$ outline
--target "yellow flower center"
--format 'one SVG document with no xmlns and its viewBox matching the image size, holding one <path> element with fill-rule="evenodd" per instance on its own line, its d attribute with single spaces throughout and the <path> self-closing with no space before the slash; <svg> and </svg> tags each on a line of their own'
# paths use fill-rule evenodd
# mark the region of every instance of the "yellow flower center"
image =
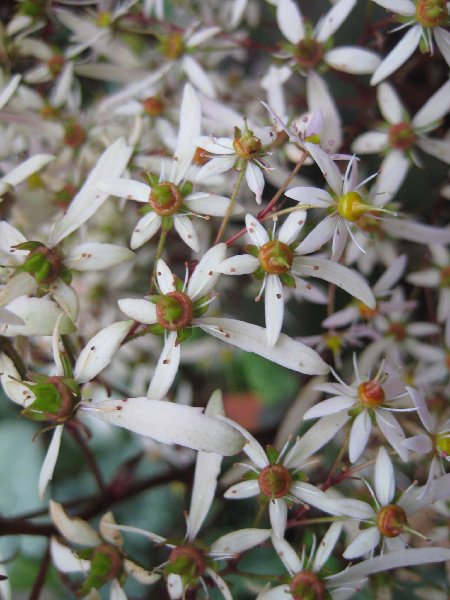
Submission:
<svg viewBox="0 0 450 600">
<path fill-rule="evenodd" d="M 443 25 L 445 24 L 449 16 L 446 0 L 418 0 L 416 7 L 416 19 L 421 25 L 428 28 Z"/>
<path fill-rule="evenodd" d="M 374 408 L 382 405 L 385 399 L 385 393 L 382 387 L 376 380 L 371 380 L 366 382 L 362 383 L 358 386 L 358 398 L 361 404 L 367 408 Z"/>
<path fill-rule="evenodd" d="M 353 191 L 343 195 L 339 199 L 337 208 L 339 215 L 348 221 L 354 222 L 370 210 L 374 208 L 364 203 L 360 194 Z"/>
</svg>

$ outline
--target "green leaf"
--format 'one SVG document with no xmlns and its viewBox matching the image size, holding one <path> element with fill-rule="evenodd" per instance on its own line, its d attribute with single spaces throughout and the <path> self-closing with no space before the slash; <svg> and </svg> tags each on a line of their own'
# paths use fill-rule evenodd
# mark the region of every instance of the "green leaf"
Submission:
<svg viewBox="0 0 450 600">
<path fill-rule="evenodd" d="M 238 358 L 242 367 L 245 379 L 249 388 L 260 396 L 266 405 L 273 406 L 283 403 L 292 398 L 298 388 L 298 377 L 294 374 L 279 366 L 257 355 L 249 353 L 245 353 Z"/>
</svg>

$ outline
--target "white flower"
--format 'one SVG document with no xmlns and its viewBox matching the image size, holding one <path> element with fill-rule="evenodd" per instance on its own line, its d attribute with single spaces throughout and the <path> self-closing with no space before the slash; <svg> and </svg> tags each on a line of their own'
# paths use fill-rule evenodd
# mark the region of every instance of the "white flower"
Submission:
<svg viewBox="0 0 450 600">
<path fill-rule="evenodd" d="M 435 41 L 446 62 L 450 65 L 450 33 L 443 27 L 448 23 L 449 15 L 448 2 L 445 0 L 389 0 L 372 0 L 376 3 L 398 15 L 406 22 L 395 30 L 411 27 L 400 41 L 383 60 L 373 74 L 371 84 L 376 85 L 395 71 L 406 61 L 419 46 L 433 55 Z"/>
<path fill-rule="evenodd" d="M 305 476 L 300 470 L 307 465 L 311 456 L 332 439 L 348 418 L 345 414 L 338 417 L 325 418 L 319 425 L 315 425 L 304 435 L 297 440 L 288 452 L 289 440 L 280 453 L 270 446 L 265 451 L 253 436 L 237 423 L 227 419 L 247 440 L 243 450 L 253 463 L 242 465 L 248 475 L 245 480 L 232 486 L 225 492 L 224 497 L 228 499 L 240 499 L 259 496 L 264 503 L 268 504 L 270 521 L 274 535 L 279 539 L 284 536 L 287 521 L 288 505 L 299 502 L 333 513 L 332 503 L 326 494 L 316 487 L 305 482 Z"/>
<path fill-rule="evenodd" d="M 150 584 L 158 580 L 159 576 L 150 572 L 128 558 L 122 549 L 123 541 L 121 534 L 116 528 L 111 528 L 116 524 L 111 512 L 106 513 L 100 520 L 98 533 L 85 521 L 79 518 L 71 518 L 65 512 L 61 504 L 50 500 L 50 514 L 55 525 L 67 541 L 81 547 L 77 550 L 73 550 L 54 537 L 51 541 L 51 552 L 53 563 L 58 571 L 69 574 L 79 572 L 87 575 L 78 593 L 84 595 L 110 582 L 110 600 L 127 600 L 123 588 L 124 578 L 129 575 L 142 584 Z M 105 572 L 105 563 L 109 565 L 109 570 Z"/>
<path fill-rule="evenodd" d="M 356 462 L 366 447 L 372 430 L 372 418 L 376 421 L 377 425 L 388 441 L 397 452 L 403 460 L 407 461 L 408 453 L 402 443 L 405 438 L 405 434 L 393 414 L 396 411 L 414 411 L 415 408 L 398 409 L 391 403 L 405 394 L 399 394 L 399 380 L 391 376 L 386 378 L 383 374 L 383 363 L 376 375 L 372 379 L 361 377 L 355 360 L 355 381 L 349 386 L 334 373 L 340 383 L 326 383 L 317 385 L 316 389 L 332 394 L 332 397 L 319 403 L 305 412 L 304 419 L 319 418 L 325 418 L 329 415 L 338 414 L 345 414 L 347 418 L 342 425 L 351 417 L 353 421 L 350 432 L 349 447 L 349 458 L 352 463 Z"/>
<path fill-rule="evenodd" d="M 298 252 L 296 248 L 297 239 L 306 220 L 306 211 L 295 211 L 288 216 L 276 235 L 274 230 L 271 235 L 266 230 L 251 214 L 246 216 L 247 231 L 253 245 L 246 248 L 251 255 L 240 255 L 225 260 L 216 267 L 216 271 L 224 274 L 237 275 L 254 273 L 264 280 L 257 301 L 265 289 L 265 313 L 267 342 L 271 347 L 276 344 L 281 330 L 284 311 L 283 286 L 295 287 L 297 278 L 303 284 L 303 278 L 316 277 L 335 284 L 362 301 L 374 307 L 375 301 L 372 293 L 367 285 L 359 275 L 340 265 L 322 258 L 302 256 L 303 252 Z"/>
<path fill-rule="evenodd" d="M 30 157 L 21 163 L 5 175 L 0 178 L 0 201 L 1 203 L 1 198 L 5 193 L 13 188 L 44 167 L 50 162 L 56 158 L 52 155 L 48 154 L 37 154 Z"/>
</svg>

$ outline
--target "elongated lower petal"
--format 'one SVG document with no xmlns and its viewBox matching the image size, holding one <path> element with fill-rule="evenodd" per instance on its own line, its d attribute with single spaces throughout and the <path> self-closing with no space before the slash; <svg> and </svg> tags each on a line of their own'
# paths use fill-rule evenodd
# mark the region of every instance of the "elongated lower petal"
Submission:
<svg viewBox="0 0 450 600">
<path fill-rule="evenodd" d="M 95 546 L 102 542 L 96 531 L 85 521 L 78 517 L 72 518 L 67 515 L 63 509 L 62 505 L 50 499 L 50 515 L 55 525 L 61 533 L 68 541 L 85 546 Z"/>
<path fill-rule="evenodd" d="M 60 425 L 55 428 L 50 445 L 49 446 L 40 472 L 38 488 L 40 497 L 43 498 L 48 482 L 52 479 L 55 466 L 58 457 L 63 429 L 63 425 Z"/>
</svg>

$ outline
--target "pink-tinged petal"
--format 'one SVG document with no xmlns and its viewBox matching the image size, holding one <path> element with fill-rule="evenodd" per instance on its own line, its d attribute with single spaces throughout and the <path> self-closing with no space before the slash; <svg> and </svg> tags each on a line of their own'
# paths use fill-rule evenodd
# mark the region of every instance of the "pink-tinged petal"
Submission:
<svg viewBox="0 0 450 600">
<path fill-rule="evenodd" d="M 292 188 L 286 191 L 284 195 L 287 197 L 297 201 L 301 204 L 310 205 L 314 207 L 327 208 L 333 203 L 333 199 L 325 189 L 302 186 L 298 187 Z"/>
<path fill-rule="evenodd" d="M 177 342 L 177 331 L 172 331 L 168 335 L 147 392 L 148 398 L 159 400 L 165 397 L 173 382 L 177 373 L 179 365 L 181 352 L 180 346 Z"/>
<path fill-rule="evenodd" d="M 233 597 L 228 586 L 222 577 L 215 572 L 211 567 L 207 567 L 206 572 L 213 581 L 215 583 L 215 587 L 221 592 L 222 596 L 225 600 L 233 600 Z"/>
<path fill-rule="evenodd" d="M 267 344 L 272 347 L 276 344 L 282 327 L 284 311 L 284 298 L 283 287 L 279 277 L 276 275 L 272 275 L 268 274 L 266 278 L 265 297 L 265 311 L 266 333 Z"/>
<path fill-rule="evenodd" d="M 297 3 L 292 0 L 280 0 L 277 5 L 277 20 L 281 33 L 285 36 L 287 40 L 293 44 L 296 44 L 304 38 L 305 32 L 301 13 Z"/>
<path fill-rule="evenodd" d="M 359 311 L 357 307 L 353 304 L 335 313 L 326 319 L 322 322 L 322 326 L 328 328 L 336 328 L 343 327 L 352 323 L 358 320 L 359 316 Z"/>
<path fill-rule="evenodd" d="M 287 454 L 283 462 L 284 465 L 289 468 L 300 468 L 307 462 L 308 458 L 329 442 L 346 423 L 351 418 L 344 411 L 337 415 L 331 415 L 324 417 L 316 423 L 303 435 L 299 438 L 291 449 Z"/>
<path fill-rule="evenodd" d="M 371 420 L 367 410 L 363 410 L 355 419 L 351 430 L 349 442 L 349 458 L 352 463 L 356 462 L 366 447 L 372 429 Z"/>
<path fill-rule="evenodd" d="M 162 294 L 167 294 L 176 290 L 175 285 L 175 278 L 170 269 L 167 265 L 163 259 L 159 259 L 157 265 L 157 271 L 156 273 L 158 286 Z"/>
<path fill-rule="evenodd" d="M 152 584 L 156 582 L 161 578 L 161 574 L 150 571 L 145 569 L 139 565 L 128 559 L 124 559 L 124 565 L 126 573 L 132 577 L 137 581 L 142 584 L 147 585 Z"/>
<path fill-rule="evenodd" d="M 378 544 L 380 540 L 380 533 L 376 527 L 371 527 L 359 533 L 355 540 L 348 546 L 343 554 L 343 557 L 348 560 L 362 556 L 373 550 Z"/>
<path fill-rule="evenodd" d="M 291 596 L 290 589 L 288 585 L 283 585 L 267 590 L 265 589 L 257 595 L 257 600 L 287 600 Z"/>
<path fill-rule="evenodd" d="M 388 123 L 392 125 L 400 123 L 404 121 L 406 116 L 407 116 L 406 109 L 400 99 L 395 89 L 390 83 L 384 82 L 377 87 L 377 98 L 380 111 L 383 117 Z"/>
<path fill-rule="evenodd" d="M 319 249 L 329 240 L 333 237 L 337 223 L 337 219 L 335 215 L 329 215 L 319 222 L 313 229 L 297 247 L 296 250 L 296 254 L 309 254 Z"/>
<path fill-rule="evenodd" d="M 250 480 L 241 482 L 230 487 L 224 494 L 224 498 L 229 499 L 242 499 L 251 497 L 256 496 L 260 494 L 260 488 L 257 480 Z"/>
<path fill-rule="evenodd" d="M 63 429 L 63 425 L 58 425 L 55 429 L 43 463 L 40 471 L 38 489 L 40 498 L 44 498 L 45 491 L 48 483 L 52 478 L 59 451 Z"/>
<path fill-rule="evenodd" d="M 226 197 L 211 193 L 203 192 L 199 192 L 190 195 L 184 199 L 184 204 L 189 210 L 203 215 L 218 216 L 224 216 L 229 205 L 230 199 Z M 237 212 L 235 207 L 235 212 Z"/>
<path fill-rule="evenodd" d="M 373 291 L 376 296 L 380 295 L 389 290 L 397 283 L 403 274 L 406 267 L 407 261 L 407 255 L 399 255 L 395 260 L 387 269 L 381 276 L 373 287 Z"/>
<path fill-rule="evenodd" d="M 381 506 L 385 506 L 391 502 L 394 496 L 395 490 L 395 482 L 393 464 L 385 448 L 381 446 L 376 457 L 374 480 L 375 492 L 378 500 Z"/>
<path fill-rule="evenodd" d="M 450 65 L 450 33 L 445 29 L 441 27 L 435 27 L 433 31 L 434 31 L 434 36 L 436 43 L 444 58 L 447 64 Z"/>
<path fill-rule="evenodd" d="M 217 479 L 219 475 L 221 466 L 222 458 L 220 454 L 209 452 L 199 452 L 197 455 L 193 486 L 191 494 L 191 502 L 187 519 L 188 539 L 193 542 L 205 519 L 213 501 L 217 485 Z M 224 417 L 224 410 L 222 396 L 220 390 L 216 390 L 211 397 L 205 409 L 205 414 L 213 417 L 219 415 Z"/>
<path fill-rule="evenodd" d="M 430 547 L 424 548 L 404 549 L 399 551 L 389 552 L 362 562 L 350 567 L 334 576 L 328 578 L 328 581 L 334 586 L 347 584 L 372 574 L 388 570 L 415 565 L 419 565 L 450 560 L 450 549 L 446 548 Z"/>
<path fill-rule="evenodd" d="M 201 117 L 201 108 L 199 99 L 196 92 L 188 82 L 184 87 L 180 111 L 180 122 L 177 143 L 174 154 L 172 171 L 170 177 L 170 181 L 178 184 L 185 176 L 191 164 L 196 148 L 194 140 L 200 135 Z"/>
<path fill-rule="evenodd" d="M 338 197 L 342 194 L 343 184 L 343 178 L 338 168 L 329 155 L 316 144 L 315 144 L 306 141 L 305 146 L 313 160 L 316 162 L 327 182 Z"/>
<path fill-rule="evenodd" d="M 216 284 L 220 274 L 216 271 L 216 267 L 225 259 L 226 253 L 226 243 L 221 243 L 215 245 L 206 252 L 194 270 L 188 283 L 187 292 L 190 298 L 194 301 L 207 294 Z"/>
<path fill-rule="evenodd" d="M 432 96 L 416 114 L 412 120 L 412 124 L 414 128 L 420 128 L 429 126 L 443 118 L 450 110 L 450 79 Z"/>
<path fill-rule="evenodd" d="M 408 158 L 402 151 L 393 149 L 389 151 L 381 163 L 379 174 L 371 191 L 372 203 L 376 206 L 382 206 L 389 202 L 393 198 L 400 188 L 407 174 L 411 164 Z"/>
<path fill-rule="evenodd" d="M 288 510 L 286 502 L 282 497 L 278 499 L 271 499 L 269 503 L 269 509 L 270 521 L 274 535 L 279 538 L 283 538 L 285 532 L 287 521 L 287 514 Z"/>
<path fill-rule="evenodd" d="M 373 131 L 364 133 L 356 138 L 353 142 L 351 147 L 353 152 L 357 154 L 369 154 L 381 152 L 386 149 L 389 143 L 389 137 L 386 132 L 376 131 Z"/>
<path fill-rule="evenodd" d="M 234 421 L 225 417 L 221 417 L 222 420 L 228 423 L 243 435 L 245 439 L 245 445 L 243 449 L 245 453 L 255 465 L 258 469 L 262 469 L 270 464 L 269 463 L 266 453 L 259 443 L 246 429 Z"/>
<path fill-rule="evenodd" d="M 169 596 L 171 600 L 180 600 L 183 595 L 183 585 L 182 578 L 178 574 L 170 573 L 167 578 L 167 587 Z"/>
<path fill-rule="evenodd" d="M 322 113 L 323 121 L 322 129 L 320 133 L 321 145 L 328 151 L 332 152 L 337 150 L 342 145 L 342 127 L 340 115 L 333 98 L 325 81 L 321 76 L 314 71 L 310 69 L 307 74 L 306 89 L 308 109 L 312 111 L 319 111 Z"/>
<path fill-rule="evenodd" d="M 215 98 L 216 94 L 213 81 L 201 65 L 191 56 L 185 55 L 182 59 L 182 67 L 191 83 L 201 92 L 208 97 Z"/>
<path fill-rule="evenodd" d="M 198 252 L 200 248 L 198 237 L 196 232 L 193 226 L 191 218 L 188 216 L 182 216 L 178 214 L 174 216 L 174 227 L 177 232 L 181 238 L 194 252 Z"/>
<path fill-rule="evenodd" d="M 328 366 L 315 351 L 300 342 L 292 339 L 284 334 L 280 334 L 276 345 L 272 347 L 267 345 L 265 329 L 261 327 L 233 319 L 217 318 L 201 318 L 192 322 L 211 335 L 248 352 L 253 352 L 271 361 L 298 372 L 317 375 L 326 374 L 329 370 Z"/>
<path fill-rule="evenodd" d="M 384 59 L 375 71 L 370 81 L 371 85 L 376 85 L 397 70 L 413 53 L 419 45 L 421 34 L 421 25 L 415 25 L 406 33 L 402 39 L 391 51 Z"/>
<path fill-rule="evenodd" d="M 253 215 L 247 214 L 245 220 L 247 231 L 252 243 L 254 244 L 259 248 L 269 241 L 269 236 L 265 228 L 259 222 Z"/>
<path fill-rule="evenodd" d="M 301 210 L 299 211 L 295 211 L 290 214 L 284 222 L 278 232 L 277 238 L 282 242 L 289 245 L 296 241 L 299 236 L 304 224 L 306 220 L 306 211 Z"/>
<path fill-rule="evenodd" d="M 73 550 L 62 544 L 55 538 L 51 538 L 51 549 L 52 563 L 57 570 L 63 573 L 88 572 L 91 565 L 90 561 L 86 560 L 80 559 Z"/>
<path fill-rule="evenodd" d="M 55 525 L 60 532 L 68 541 L 85 546 L 95 546 L 101 543 L 101 540 L 96 531 L 85 521 L 78 517 L 72 518 L 67 515 L 63 509 L 62 505 L 50 499 L 50 515 Z"/>
<path fill-rule="evenodd" d="M 434 268 L 429 268 L 431 269 L 427 269 L 413 273 L 407 274 L 406 280 L 410 283 L 416 286 L 425 287 L 438 287 L 440 282 L 440 275 L 438 270 Z"/>
<path fill-rule="evenodd" d="M 237 555 L 266 541 L 271 535 L 271 529 L 264 529 L 248 528 L 234 531 L 219 537 L 210 547 L 210 552 L 215 555 Z"/>
<path fill-rule="evenodd" d="M 127 600 L 127 597 L 123 589 L 120 585 L 116 578 L 111 581 L 110 593 L 109 600 Z"/>
<path fill-rule="evenodd" d="M 213 26 L 211 27 L 206 27 L 197 31 L 186 39 L 186 45 L 189 49 L 199 45 L 205 41 L 211 38 L 221 31 L 221 27 Z"/>
<path fill-rule="evenodd" d="M 117 178 L 109 178 L 98 181 L 96 188 L 100 191 L 112 196 L 134 200 L 148 204 L 151 192 L 151 187 L 143 182 L 137 181 L 131 179 Z"/>
<path fill-rule="evenodd" d="M 417 140 L 417 146 L 422 150 L 428 154 L 437 158 L 445 163 L 450 164 L 450 145 L 447 139 L 435 139 L 427 137 L 419 137 Z"/>
<path fill-rule="evenodd" d="M 0 291 L 0 306 L 8 304 L 13 300 L 21 296 L 27 296 L 33 294 L 37 289 L 37 283 L 33 276 L 25 272 L 19 272 L 18 274 L 14 275 Z M 23 323 L 16 323 L 18 324 L 24 324 Z"/>
<path fill-rule="evenodd" d="M 259 167 L 253 163 L 249 161 L 247 161 L 246 169 L 245 173 L 247 184 L 249 188 L 255 195 L 255 199 L 258 204 L 261 204 L 262 200 L 262 195 L 264 190 L 265 184 L 264 177 Z"/>
<path fill-rule="evenodd" d="M 323 43 L 327 41 L 338 29 L 353 9 L 357 0 L 340 0 L 331 8 L 321 20 L 316 35 L 317 42 Z"/>
<path fill-rule="evenodd" d="M 78 383 L 84 383 L 92 379 L 110 363 L 114 355 L 127 335 L 133 322 L 128 320 L 114 323 L 103 329 L 90 339 L 82 350 L 76 362 L 74 369 L 74 377 Z"/>
<path fill-rule="evenodd" d="M 303 566 L 302 562 L 297 554 L 290 544 L 281 536 L 272 535 L 272 542 L 275 550 L 288 571 L 292 575 L 296 574 L 302 570 Z"/>
<path fill-rule="evenodd" d="M 120 309 L 130 318 L 141 323 L 149 324 L 153 324 L 157 322 L 156 305 L 144 299 L 132 299 L 129 298 L 125 299 L 120 299 L 118 302 Z"/>
<path fill-rule="evenodd" d="M 342 530 L 343 522 L 334 522 L 330 527 L 318 546 L 312 567 L 312 571 L 318 574 L 330 556 L 336 544 Z"/>
<path fill-rule="evenodd" d="M 35 335 L 46 335 L 51 336 L 56 322 L 59 316 L 63 314 L 60 327 L 61 333 L 65 334 L 73 332 L 75 328 L 73 324 L 70 320 L 61 310 L 56 303 L 45 298 L 32 298 L 21 296 L 22 297 L 16 298 L 5 307 L 22 319 L 24 325 L 16 325 L 0 324 L 0 334 L 9 337 L 20 335 L 26 336 Z"/>
<path fill-rule="evenodd" d="M 372 74 L 380 64 L 381 60 L 377 54 L 371 51 L 361 48 L 353 46 L 342 46 L 344 47 L 334 48 L 325 53 L 324 60 L 328 65 L 337 70 L 353 74 Z"/>
<path fill-rule="evenodd" d="M 376 410 L 376 421 L 378 426 L 388 441 L 398 454 L 403 461 L 408 461 L 408 452 L 403 443 L 405 435 L 401 427 L 392 413 L 385 410 Z"/>
<path fill-rule="evenodd" d="M 69 252 L 64 264 L 69 268 L 80 271 L 101 270 L 112 268 L 121 264 L 134 258 L 134 252 L 125 247 L 107 243 L 102 243 L 90 242 L 75 247 Z"/>
<path fill-rule="evenodd" d="M 304 419 L 306 420 L 335 414 L 342 411 L 346 411 L 355 404 L 355 399 L 346 397 L 335 396 L 319 403 L 305 412 Z"/>
<path fill-rule="evenodd" d="M 445 245 L 450 243 L 450 228 L 438 227 L 433 226 L 411 221 L 404 219 L 398 219 L 386 217 L 383 221 L 383 229 L 390 235 L 395 238 L 403 239 L 417 243 L 432 244 L 440 244 Z"/>
<path fill-rule="evenodd" d="M 162 400 L 153 400 L 146 397 L 138 397 L 121 400 L 106 399 L 95 403 L 82 405 L 81 409 L 92 414 L 96 418 L 126 429 L 165 444 L 176 444 L 199 450 L 218 453 L 224 456 L 234 455 L 242 450 L 244 443 L 244 437 L 227 423 L 215 417 L 205 415 L 200 408 L 177 404 Z"/>
<path fill-rule="evenodd" d="M 78 316 L 79 306 L 78 297 L 74 289 L 68 285 L 61 279 L 57 279 L 50 287 L 50 292 L 53 298 L 62 309 L 71 321 L 75 322 Z"/>
<path fill-rule="evenodd" d="M 130 245 L 133 250 L 141 247 L 144 243 L 152 238 L 161 226 L 162 221 L 160 216 L 153 212 L 150 212 L 139 219 L 133 231 L 130 242 Z"/>
<path fill-rule="evenodd" d="M 0 356 L 0 381 L 4 391 L 10 400 L 21 406 L 26 407 L 34 401 L 35 397 L 33 393 L 24 385 L 20 382 L 21 378 L 19 373 L 15 367 L 13 361 L 5 354 L 1 351 Z"/>
<path fill-rule="evenodd" d="M 313 257 L 299 257 L 294 259 L 292 270 L 302 276 L 310 276 L 323 279 L 328 282 L 336 285 L 371 308 L 375 308 L 376 302 L 373 293 L 363 278 L 360 274 L 330 260 Z"/>
<path fill-rule="evenodd" d="M 124 138 L 119 138 L 105 150 L 98 160 L 82 187 L 72 201 L 66 213 L 62 219 L 56 223 L 50 235 L 49 242 L 52 246 L 56 245 L 90 218 L 100 207 L 104 203 L 109 195 L 96 189 L 98 182 L 112 175 L 120 176 L 127 165 L 133 151 L 133 147 L 127 145 Z"/>
<path fill-rule="evenodd" d="M 415 7 L 414 3 L 410 0 L 372 0 L 377 4 L 395 13 L 407 17 L 412 17 L 415 13 Z"/>
<path fill-rule="evenodd" d="M 244 255 L 240 255 L 229 258 L 219 263 L 215 268 L 216 272 L 228 275 L 237 275 L 250 274 L 257 270 L 260 265 L 259 261 L 256 257 L 246 254 Z"/>
<path fill-rule="evenodd" d="M 407 449 L 420 454 L 426 454 L 430 453 L 433 449 L 433 445 L 429 435 L 422 434 L 405 439 L 402 443 Z"/>
</svg>

